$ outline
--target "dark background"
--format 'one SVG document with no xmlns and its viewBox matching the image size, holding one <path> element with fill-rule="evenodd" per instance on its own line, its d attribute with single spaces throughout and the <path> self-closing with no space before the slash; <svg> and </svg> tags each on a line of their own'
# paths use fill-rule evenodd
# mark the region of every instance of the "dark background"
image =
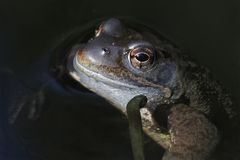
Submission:
<svg viewBox="0 0 240 160">
<path fill-rule="evenodd" d="M 188 51 L 193 58 L 198 62 L 208 67 L 215 75 L 233 95 L 240 105 L 240 15 L 240 1 L 236 0 L 197 0 L 199 1 L 187 0 L 182 1 L 176 0 L 155 0 L 140 1 L 132 0 L 103 0 L 99 1 L 95 0 L 71 0 L 65 1 L 61 0 L 21 0 L 0 0 L 0 67 L 8 67 L 14 70 L 24 70 L 27 65 L 40 59 L 44 54 L 48 52 L 61 36 L 77 26 L 81 27 L 81 25 L 91 20 L 106 17 L 123 16 L 132 18 L 147 24 L 157 29 L 182 48 Z"/>
</svg>

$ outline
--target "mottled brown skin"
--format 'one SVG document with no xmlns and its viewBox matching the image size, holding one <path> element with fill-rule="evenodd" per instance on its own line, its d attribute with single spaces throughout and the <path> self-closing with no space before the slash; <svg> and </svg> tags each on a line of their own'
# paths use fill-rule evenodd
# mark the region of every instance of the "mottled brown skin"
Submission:
<svg viewBox="0 0 240 160">
<path fill-rule="evenodd" d="M 231 130 L 238 125 L 239 109 L 232 102 L 231 98 L 222 88 L 220 84 L 213 79 L 209 71 L 204 67 L 200 66 L 195 63 L 179 49 L 169 41 L 164 38 L 155 31 L 148 28 L 138 29 L 134 30 L 125 26 L 117 19 L 111 19 L 102 23 L 100 28 L 92 39 L 84 44 L 80 44 L 78 48 L 71 53 L 75 58 L 69 60 L 70 68 L 70 72 L 73 77 L 83 85 L 106 99 L 116 107 L 126 113 L 126 104 L 135 96 L 140 94 L 145 95 L 148 99 L 146 106 L 140 110 L 143 124 L 143 130 L 161 146 L 166 150 L 163 160 L 202 160 L 213 159 L 214 152 L 221 151 L 219 152 L 227 151 L 227 147 L 222 147 L 233 135 Z M 136 53 L 130 52 L 138 47 L 143 47 L 146 53 Z M 232 159 L 228 155 L 226 159 Z"/>
<path fill-rule="evenodd" d="M 166 152 L 163 158 L 165 160 L 200 160 L 207 159 L 211 152 L 211 149 L 214 148 L 218 141 L 218 133 L 217 129 L 205 116 L 205 115 L 186 105 L 183 104 L 171 105 L 168 116 L 168 132 L 170 136 L 170 140 L 169 145 L 165 145 Z M 154 125 L 150 126 L 154 128 Z M 162 144 L 161 142 L 158 144 Z"/>
</svg>

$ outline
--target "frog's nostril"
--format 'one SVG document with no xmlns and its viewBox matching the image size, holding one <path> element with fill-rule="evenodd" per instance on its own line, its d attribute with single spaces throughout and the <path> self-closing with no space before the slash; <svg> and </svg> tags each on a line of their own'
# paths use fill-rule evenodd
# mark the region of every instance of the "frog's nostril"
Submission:
<svg viewBox="0 0 240 160">
<path fill-rule="evenodd" d="M 110 53 L 110 49 L 108 48 L 102 48 L 102 55 L 109 54 Z"/>
<path fill-rule="evenodd" d="M 115 37 L 119 37 L 123 36 L 123 35 L 125 32 L 125 28 L 121 22 L 120 20 L 113 18 L 112 18 L 108 20 L 101 25 L 103 31 L 109 35 Z"/>
</svg>

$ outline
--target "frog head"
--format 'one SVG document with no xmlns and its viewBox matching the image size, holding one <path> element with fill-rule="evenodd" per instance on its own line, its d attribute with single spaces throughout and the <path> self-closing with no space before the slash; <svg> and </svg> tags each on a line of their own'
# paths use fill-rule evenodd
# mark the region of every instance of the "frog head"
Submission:
<svg viewBox="0 0 240 160">
<path fill-rule="evenodd" d="M 129 26 L 117 19 L 111 18 L 101 23 L 95 31 L 95 33 L 87 42 L 75 45 L 71 51 L 72 58 L 68 59 L 68 64 L 74 68 L 70 70 L 70 75 L 76 80 L 87 88 L 103 97 L 109 101 L 120 110 L 125 111 L 128 101 L 137 95 L 145 95 L 148 99 L 149 103 L 166 99 L 175 99 L 179 97 L 181 91 L 179 66 L 176 59 L 176 49 L 172 46 L 170 46 L 166 39 L 162 38 L 157 32 L 141 25 Z"/>
</svg>

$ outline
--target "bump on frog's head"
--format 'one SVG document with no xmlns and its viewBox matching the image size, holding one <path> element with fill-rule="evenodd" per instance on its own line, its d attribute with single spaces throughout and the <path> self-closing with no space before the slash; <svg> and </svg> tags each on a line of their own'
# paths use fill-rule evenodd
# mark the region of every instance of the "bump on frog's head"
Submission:
<svg viewBox="0 0 240 160">
<path fill-rule="evenodd" d="M 129 23 L 124 24 L 118 19 L 111 18 L 111 19 L 105 21 L 100 24 L 95 31 L 95 35 L 89 38 L 89 40 L 83 44 L 78 44 L 73 51 L 75 55 L 73 59 L 73 64 L 75 71 L 74 76 L 78 75 L 78 81 L 91 90 L 110 100 L 113 103 L 122 109 L 130 99 L 136 95 L 141 94 L 145 95 L 150 99 L 154 96 L 169 98 L 174 96 L 173 88 L 176 86 L 177 72 L 177 64 L 172 60 L 173 54 L 169 53 L 174 47 L 169 45 L 157 32 L 152 30 L 145 26 L 141 25 L 129 25 Z"/>
</svg>

